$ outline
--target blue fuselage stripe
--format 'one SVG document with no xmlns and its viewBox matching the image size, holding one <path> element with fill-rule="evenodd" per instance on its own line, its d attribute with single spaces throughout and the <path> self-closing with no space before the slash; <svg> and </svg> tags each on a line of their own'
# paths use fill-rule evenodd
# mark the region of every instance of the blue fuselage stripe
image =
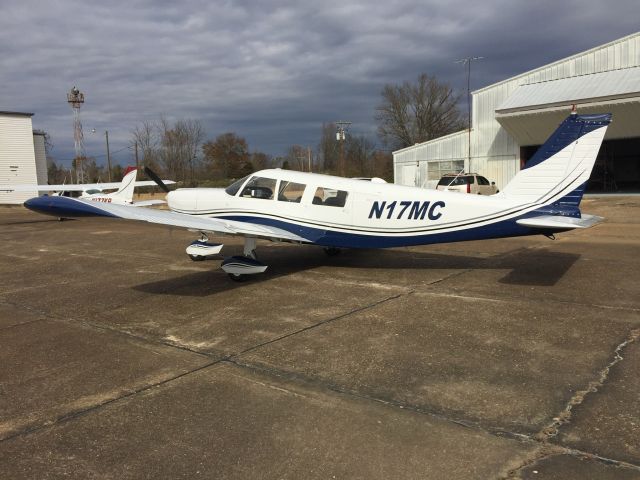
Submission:
<svg viewBox="0 0 640 480">
<path fill-rule="evenodd" d="M 311 242 L 322 246 L 348 248 L 384 248 L 464 241 L 536 234 L 541 232 L 534 229 L 519 225 L 515 222 L 519 217 L 489 224 L 450 232 L 416 235 L 391 236 L 359 234 L 329 230 L 317 229 L 275 219 L 257 216 L 235 216 L 221 216 L 217 218 L 270 226 L 285 230 L 307 239 Z"/>
</svg>

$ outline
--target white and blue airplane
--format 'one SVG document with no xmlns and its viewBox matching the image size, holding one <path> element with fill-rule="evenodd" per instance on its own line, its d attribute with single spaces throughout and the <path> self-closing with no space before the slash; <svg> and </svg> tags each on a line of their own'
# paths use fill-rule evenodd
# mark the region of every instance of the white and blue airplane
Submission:
<svg viewBox="0 0 640 480">
<path fill-rule="evenodd" d="M 209 243 L 207 235 L 214 234 L 244 236 L 244 255 L 225 258 L 221 268 L 236 280 L 245 279 L 247 275 L 264 272 L 267 266 L 255 257 L 256 239 L 319 245 L 330 255 L 342 248 L 383 248 L 542 234 L 552 238 L 555 233 L 594 226 L 603 218 L 581 213 L 579 206 L 586 185 L 611 118 L 611 114 L 581 115 L 571 113 L 525 166 L 500 193 L 489 196 L 472 195 L 277 169 L 258 171 L 225 188 L 183 188 L 167 194 L 168 211 L 129 207 L 61 197 L 36 197 L 25 202 L 25 207 L 38 212 L 63 217 L 100 216 L 142 221 L 185 228 L 201 234 L 201 238 L 187 247 L 187 253 L 194 261 L 209 258 L 221 252 L 223 244 Z"/>
</svg>

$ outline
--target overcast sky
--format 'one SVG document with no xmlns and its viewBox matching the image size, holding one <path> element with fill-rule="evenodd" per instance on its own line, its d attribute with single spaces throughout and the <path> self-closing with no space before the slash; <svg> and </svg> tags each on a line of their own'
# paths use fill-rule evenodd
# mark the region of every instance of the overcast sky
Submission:
<svg viewBox="0 0 640 480">
<path fill-rule="evenodd" d="M 291 144 L 318 146 L 322 122 L 352 120 L 352 133 L 368 135 L 377 142 L 374 114 L 384 84 L 415 80 L 421 72 L 432 74 L 461 91 L 466 91 L 466 70 L 454 60 L 477 54 L 486 58 L 473 64 L 472 90 L 639 31 L 640 7 L 638 0 L 537 0 L 431 1 L 396 0 L 392 2 L 336 1 L 140 1 L 0 0 L 0 110 L 33 112 L 33 127 L 50 132 L 54 145 L 53 155 L 68 165 L 73 155 L 72 114 L 65 95 L 74 84 L 86 95 L 81 113 L 87 154 L 104 158 L 104 131 L 108 129 L 115 160 L 123 165 L 131 162 L 132 154 L 127 148 L 134 125 L 162 114 L 172 120 L 188 118 L 201 120 L 209 140 L 230 130 L 248 139 L 250 149 L 281 156 Z"/>
</svg>

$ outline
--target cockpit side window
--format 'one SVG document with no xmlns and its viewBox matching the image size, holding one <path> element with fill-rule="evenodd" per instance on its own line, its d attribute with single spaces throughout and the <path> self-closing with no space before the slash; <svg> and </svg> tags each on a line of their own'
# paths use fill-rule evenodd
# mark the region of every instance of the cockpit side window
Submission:
<svg viewBox="0 0 640 480">
<path fill-rule="evenodd" d="M 235 196 L 238 192 L 241 186 L 242 186 L 249 176 L 246 176 L 236 181 L 226 188 L 225 191 L 228 195 Z"/>
<path fill-rule="evenodd" d="M 252 177 L 243 189 L 240 196 L 242 197 L 264 199 L 274 199 L 274 192 L 276 188 L 276 180 L 264 177 L 259 177 Z"/>
<path fill-rule="evenodd" d="M 307 185 L 288 181 L 281 180 L 279 188 L 278 200 L 281 201 L 300 203 L 306 187 Z"/>
<path fill-rule="evenodd" d="M 317 205 L 331 206 L 338 207 L 344 207 L 346 203 L 348 192 L 340 190 L 333 189 L 322 187 L 318 187 L 314 195 L 313 199 L 312 204 Z"/>
</svg>

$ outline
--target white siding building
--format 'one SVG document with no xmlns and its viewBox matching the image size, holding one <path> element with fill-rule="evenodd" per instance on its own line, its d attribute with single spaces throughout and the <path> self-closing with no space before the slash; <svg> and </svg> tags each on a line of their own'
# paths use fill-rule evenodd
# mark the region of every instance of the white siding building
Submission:
<svg viewBox="0 0 640 480">
<path fill-rule="evenodd" d="M 31 113 L 11 112 L 0 111 L 0 204 L 21 204 L 26 200 L 38 195 L 38 191 L 26 192 L 10 192 L 2 191 L 2 185 L 39 184 L 47 184 L 47 167 L 44 146 L 44 134 L 40 132 L 33 132 Z"/>
<path fill-rule="evenodd" d="M 465 171 L 476 172 L 495 182 L 501 190 L 569 113 L 572 105 L 576 105 L 578 113 L 613 113 L 613 121 L 608 131 L 589 185 L 593 191 L 640 190 L 640 32 L 472 92 L 471 158 L 468 158 L 467 144 L 470 133 L 466 130 L 394 152 L 394 167 L 395 183 L 433 188 L 442 173 Z"/>
</svg>

